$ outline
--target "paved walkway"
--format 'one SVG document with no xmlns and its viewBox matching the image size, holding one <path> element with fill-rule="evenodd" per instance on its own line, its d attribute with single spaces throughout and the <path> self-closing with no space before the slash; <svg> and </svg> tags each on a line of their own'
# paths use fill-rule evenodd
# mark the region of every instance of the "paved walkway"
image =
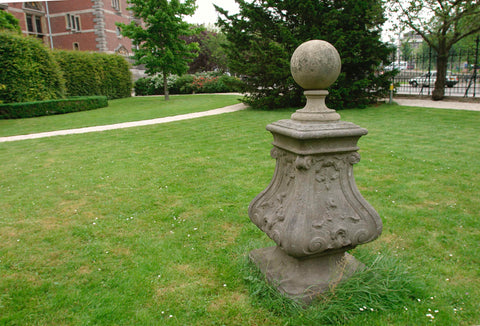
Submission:
<svg viewBox="0 0 480 326">
<path fill-rule="evenodd" d="M 465 110 L 476 111 L 480 111 L 480 103 L 476 102 L 466 102 L 445 100 L 441 101 L 435 101 L 428 99 L 416 99 L 398 98 L 394 98 L 394 102 L 398 103 L 400 105 L 405 106 L 426 107 L 430 108 L 449 109 Z"/>
<path fill-rule="evenodd" d="M 0 142 L 6 142 L 30 139 L 35 139 L 54 136 L 64 135 L 79 134 L 127 128 L 134 127 L 151 125 L 196 118 L 221 114 L 233 112 L 248 108 L 245 104 L 241 103 L 221 108 L 206 111 L 160 118 L 139 121 L 120 123 L 108 125 L 97 126 L 74 129 L 62 130 L 15 136 L 0 137 Z"/>
<path fill-rule="evenodd" d="M 241 103 L 217 109 L 201 112 L 180 115 L 154 119 L 97 126 L 74 129 L 62 130 L 23 135 L 0 137 L 0 143 L 7 142 L 48 137 L 62 135 L 79 134 L 126 128 L 151 125 L 184 120 L 227 113 L 233 112 L 245 109 L 248 107 Z M 463 110 L 480 111 L 480 103 L 447 101 L 434 101 L 426 99 L 415 99 L 395 98 L 394 101 L 400 105 L 405 106 L 427 107 L 443 109 L 454 109 Z"/>
</svg>

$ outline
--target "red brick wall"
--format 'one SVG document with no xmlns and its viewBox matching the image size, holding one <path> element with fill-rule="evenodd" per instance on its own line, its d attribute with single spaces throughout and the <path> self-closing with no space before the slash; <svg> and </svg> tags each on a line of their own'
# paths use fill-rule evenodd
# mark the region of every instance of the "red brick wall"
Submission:
<svg viewBox="0 0 480 326">
<path fill-rule="evenodd" d="M 64 0 L 62 1 L 53 1 L 48 3 L 54 48 L 72 50 L 73 48 L 73 43 L 79 43 L 79 49 L 85 51 L 98 51 L 97 44 L 97 36 L 94 29 L 96 24 L 94 21 L 93 4 L 93 0 Z M 117 36 L 115 22 L 130 23 L 130 13 L 127 9 L 128 5 L 126 0 L 119 0 L 120 4 L 120 12 L 112 7 L 112 0 L 103 0 L 103 5 L 105 24 L 105 33 L 107 44 L 107 52 L 113 52 L 118 49 L 120 45 L 124 46 L 131 56 L 132 42 L 127 38 Z M 22 31 L 26 33 L 27 29 L 23 7 L 23 3 L 8 3 L 7 11 L 11 13 L 19 20 Z M 81 30 L 77 32 L 69 30 L 67 30 L 66 18 L 66 14 L 76 15 L 80 17 L 80 24 Z M 45 9 L 44 17 L 42 18 L 44 37 L 45 42 L 49 43 L 48 28 Z M 45 6 L 45 2 L 41 2 L 42 6 Z"/>
<path fill-rule="evenodd" d="M 6 10 L 8 12 L 14 16 L 19 20 L 19 24 L 21 29 L 24 34 L 27 34 L 28 28 L 27 30 L 26 21 L 26 14 L 23 8 L 23 3 L 8 3 L 8 6 Z M 48 29 L 45 18 L 42 18 L 42 29 L 44 34 L 48 34 Z M 43 15 L 43 13 L 41 12 L 29 10 L 27 8 L 27 12 L 32 13 L 39 15 Z"/>
<path fill-rule="evenodd" d="M 131 22 L 130 13 L 127 9 L 127 4 L 126 0 L 120 0 L 120 11 L 118 11 L 112 7 L 112 0 L 104 0 L 105 18 L 105 25 L 107 41 L 107 48 L 109 52 L 113 52 L 121 45 L 125 47 L 128 50 L 129 54 L 132 54 L 132 44 L 131 40 L 122 36 L 118 37 L 117 34 L 117 27 L 115 23 L 118 22 L 128 24 Z"/>
<path fill-rule="evenodd" d="M 51 14 L 58 13 L 68 12 L 80 10 L 91 9 L 92 7 L 93 2 L 90 0 L 65 0 L 61 1 L 51 1 L 48 3 L 50 12 Z"/>
</svg>

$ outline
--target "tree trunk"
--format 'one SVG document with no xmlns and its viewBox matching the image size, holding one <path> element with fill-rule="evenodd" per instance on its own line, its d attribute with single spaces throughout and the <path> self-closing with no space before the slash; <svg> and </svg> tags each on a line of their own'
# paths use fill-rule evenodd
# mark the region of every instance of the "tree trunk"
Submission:
<svg viewBox="0 0 480 326">
<path fill-rule="evenodd" d="M 165 101 L 168 101 L 169 99 L 169 95 L 167 81 L 167 74 L 165 73 L 163 73 L 163 79 L 164 93 L 164 97 Z"/>
<path fill-rule="evenodd" d="M 442 51 L 442 53 L 438 52 L 437 63 L 437 74 L 436 78 L 435 87 L 432 93 L 432 99 L 436 101 L 444 99 L 445 90 L 446 76 L 448 60 L 448 51 L 446 52 Z"/>
</svg>

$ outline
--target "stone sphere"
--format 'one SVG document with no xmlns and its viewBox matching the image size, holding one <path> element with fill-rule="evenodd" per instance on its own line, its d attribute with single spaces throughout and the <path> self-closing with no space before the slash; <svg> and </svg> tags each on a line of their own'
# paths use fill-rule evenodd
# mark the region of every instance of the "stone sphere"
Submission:
<svg viewBox="0 0 480 326">
<path fill-rule="evenodd" d="M 341 59 L 335 47 L 326 41 L 318 40 L 311 40 L 300 45 L 293 53 L 290 64 L 292 76 L 297 83 L 303 88 L 307 90 L 312 90 L 325 89 L 335 82 L 340 73 L 341 67 Z"/>
</svg>

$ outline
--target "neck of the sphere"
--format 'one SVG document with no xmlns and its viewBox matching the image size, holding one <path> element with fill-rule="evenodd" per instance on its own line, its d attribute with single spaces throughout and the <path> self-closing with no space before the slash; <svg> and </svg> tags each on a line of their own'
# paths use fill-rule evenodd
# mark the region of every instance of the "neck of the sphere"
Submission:
<svg viewBox="0 0 480 326">
<path fill-rule="evenodd" d="M 291 117 L 292 120 L 302 121 L 309 122 L 332 122 L 340 120 L 340 115 L 334 110 L 328 108 L 325 103 L 325 99 L 329 92 L 325 90 L 308 90 L 304 92 L 305 97 L 306 95 L 307 101 L 306 106 L 302 109 L 296 111 Z"/>
</svg>

